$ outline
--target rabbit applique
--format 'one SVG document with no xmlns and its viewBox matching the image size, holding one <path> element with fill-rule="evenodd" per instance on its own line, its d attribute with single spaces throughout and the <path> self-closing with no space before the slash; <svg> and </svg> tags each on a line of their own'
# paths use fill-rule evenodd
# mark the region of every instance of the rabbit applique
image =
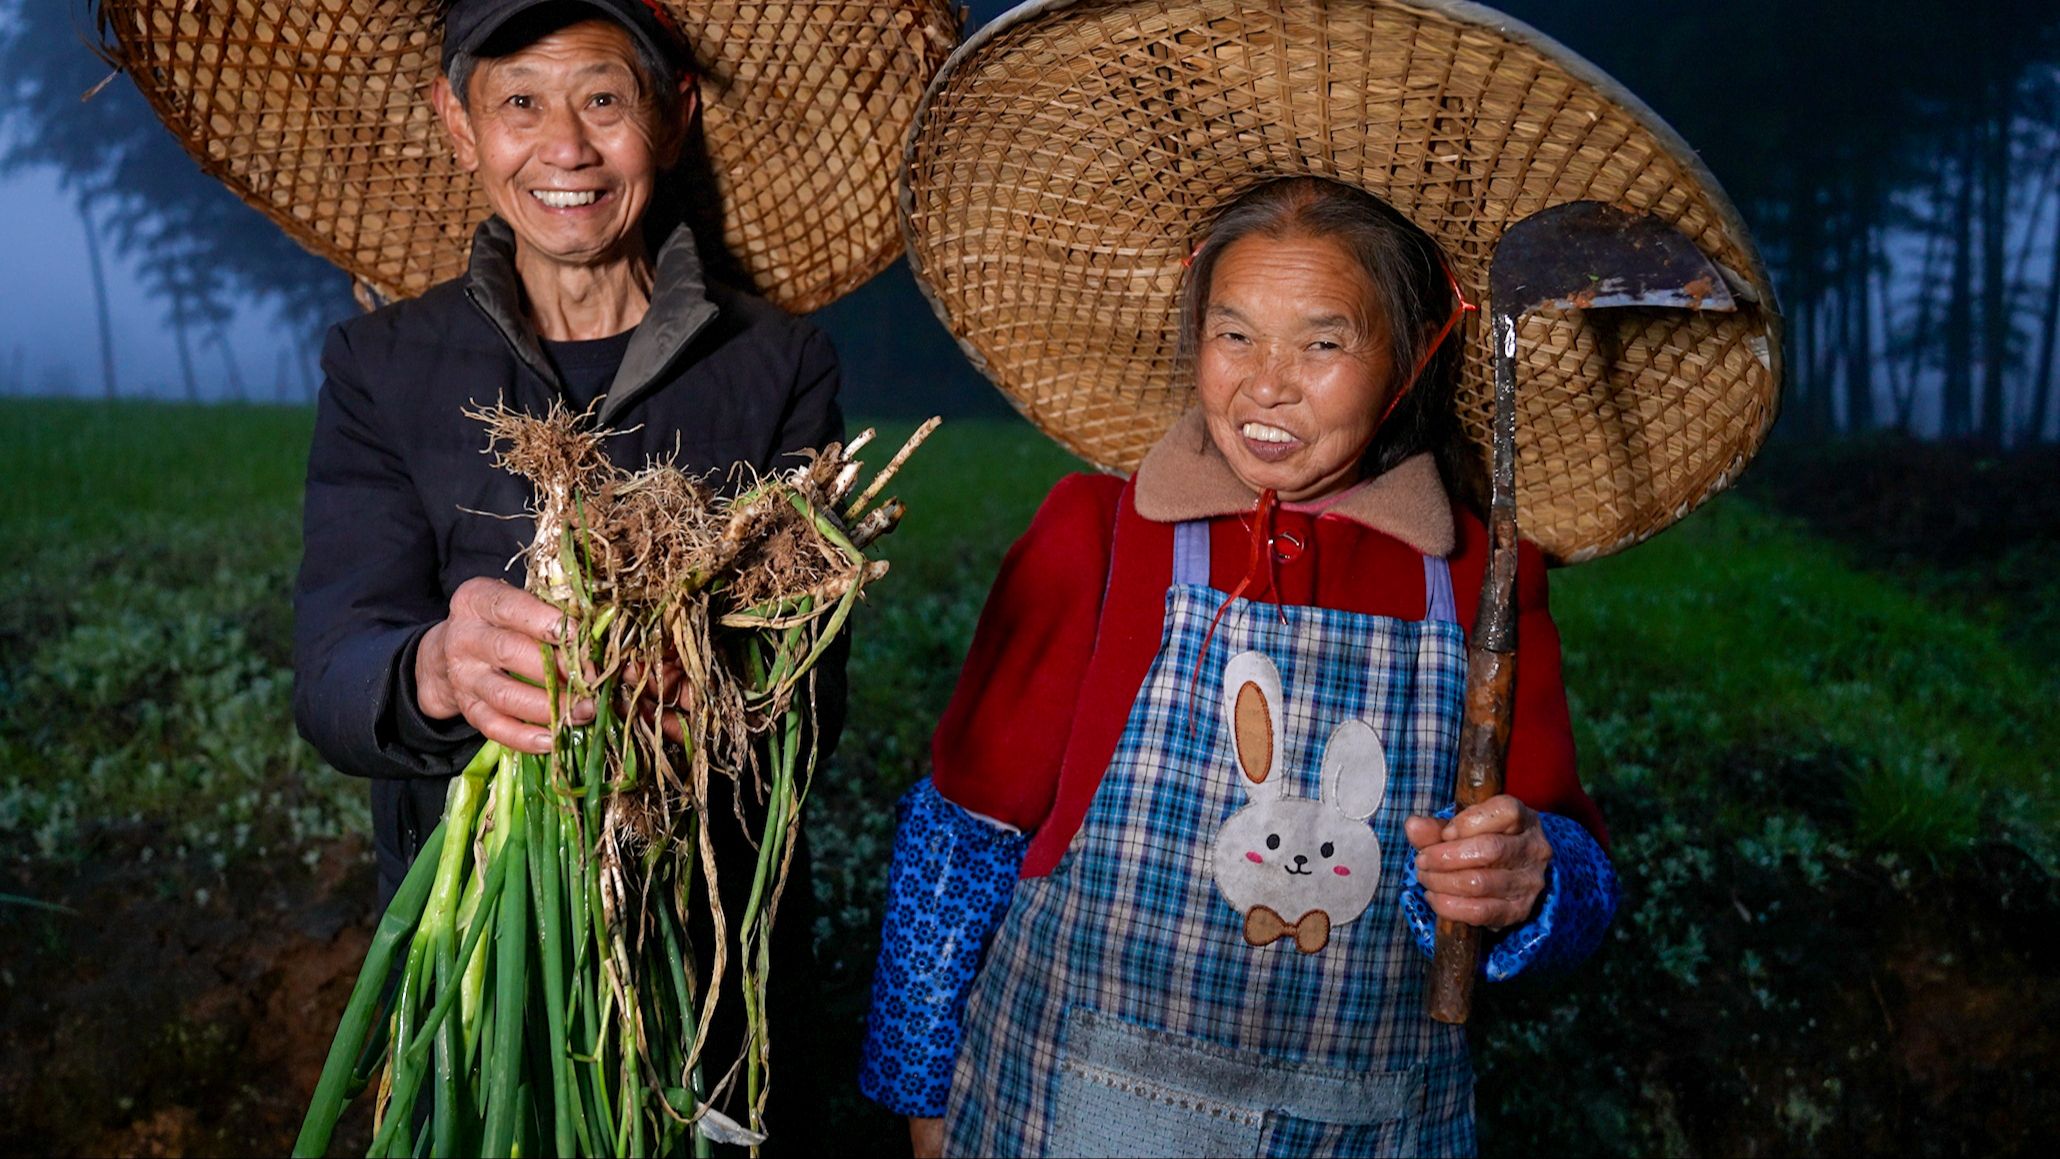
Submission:
<svg viewBox="0 0 2060 1159">
<path fill-rule="evenodd" d="M 1231 906 L 1244 916 L 1244 938 L 1256 947 L 1289 937 L 1303 954 L 1314 954 L 1327 946 L 1331 930 L 1359 918 L 1371 902 L 1379 883 L 1381 846 L 1367 820 L 1381 806 L 1388 780 L 1384 748 L 1371 726 L 1359 719 L 1345 720 L 1330 735 L 1321 760 L 1321 800 L 1290 795 L 1284 785 L 1283 752 L 1284 698 L 1278 669 L 1266 655 L 1249 651 L 1234 656 L 1225 668 L 1224 709 L 1236 759 L 1235 776 L 1251 801 L 1224 822 L 1213 849 L 1214 880 Z"/>
</svg>

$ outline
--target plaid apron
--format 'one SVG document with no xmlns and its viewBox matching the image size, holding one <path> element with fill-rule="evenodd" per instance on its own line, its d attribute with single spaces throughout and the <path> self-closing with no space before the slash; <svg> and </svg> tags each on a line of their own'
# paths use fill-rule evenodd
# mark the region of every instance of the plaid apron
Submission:
<svg viewBox="0 0 2060 1159">
<path fill-rule="evenodd" d="M 1021 881 L 970 994 L 945 1122 L 950 1155 L 1322 1155 L 1471 1154 L 1474 1149 L 1473 1078 L 1462 1029 L 1431 1021 L 1423 1011 L 1426 968 L 1397 903 L 1411 851 L 1401 821 L 1434 812 L 1450 796 L 1466 664 L 1445 560 L 1424 558 L 1428 604 L 1423 622 L 1236 599 L 1209 630 L 1225 595 L 1209 586 L 1207 525 L 1178 525 L 1161 645 L 1081 828 L 1051 875 Z M 1366 822 L 1326 817 L 1320 824 L 1361 826 L 1359 875 L 1380 871 L 1364 912 L 1332 914 L 1318 937 L 1307 920 L 1284 933 L 1234 906 L 1217 868 L 1227 820 L 1253 804 L 1238 772 L 1242 755 L 1225 706 L 1225 670 L 1232 660 L 1277 671 L 1278 792 L 1307 810 L 1325 806 L 1324 753 L 1359 720 L 1376 734 L 1388 768 L 1384 794 Z M 1362 831 L 1369 823 L 1380 848 L 1375 859 Z"/>
</svg>

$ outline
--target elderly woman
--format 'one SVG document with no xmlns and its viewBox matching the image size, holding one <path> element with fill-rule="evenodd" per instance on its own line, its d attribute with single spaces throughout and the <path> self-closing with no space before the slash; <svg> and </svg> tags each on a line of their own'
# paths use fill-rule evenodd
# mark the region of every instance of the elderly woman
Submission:
<svg viewBox="0 0 2060 1159">
<path fill-rule="evenodd" d="M 1424 957 L 1432 913 L 1500 932 L 1489 976 L 1570 965 L 1592 949 L 1615 901 L 1599 817 L 1578 783 L 1541 558 L 1526 544 L 1519 572 L 1523 638 L 1506 795 L 1439 819 L 1451 791 L 1468 630 L 1488 552 L 1482 522 L 1450 499 L 1433 454 L 1447 438 L 1456 354 L 1450 335 L 1464 307 L 1429 238 L 1373 197 L 1343 184 L 1303 176 L 1259 185 L 1225 209 L 1191 257 L 1181 308 L 1183 363 L 1193 367 L 1194 404 L 1129 479 L 1080 475 L 1061 480 L 1005 561 L 933 745 L 934 774 L 904 801 L 863 1081 L 870 1096 L 909 1117 L 918 1154 L 1440 1154 L 1473 1149 L 1472 1083 L 1463 1031 L 1423 1017 Z"/>
<path fill-rule="evenodd" d="M 1468 1153 L 1474 1149 L 1473 1081 L 1464 1032 L 1426 1008 L 1432 926 L 1474 926 L 1487 982 L 1563 971 L 1598 945 L 1616 903 L 1600 818 L 1578 782 L 1543 567 L 1622 551 L 1721 489 L 1765 437 L 1778 384 L 1780 326 L 1749 234 L 1690 148 L 1600 71 L 1507 16 L 1461 0 L 1031 0 L 977 31 L 934 80 L 905 155 L 903 201 L 911 267 L 963 347 L 1034 424 L 1087 461 L 1132 474 L 1062 479 L 1004 563 L 933 743 L 931 776 L 903 800 L 862 1081 L 871 1096 L 909 1118 L 917 1152 L 981 1155 L 1347 1155 Z M 1463 327 L 1469 297 L 1493 287 L 1511 229 L 1544 209 L 1601 201 L 1686 235 L 1742 298 L 1737 312 L 1548 308 L 1503 327 L 1524 292 L 1506 287 L 1488 326 Z M 1496 543 L 1461 501 L 1485 491 L 1485 411 L 1512 361 L 1521 405 L 1512 410 L 1521 551 L 1498 511 Z M 1467 645 L 1476 618 L 1511 606 L 1519 623 L 1510 714 L 1487 710 L 1494 683 L 1469 688 Z M 1452 815 L 1460 739 L 1507 720 L 1506 793 Z M 1590 251 L 1555 253 L 1600 282 L 1622 273 Z"/>
</svg>

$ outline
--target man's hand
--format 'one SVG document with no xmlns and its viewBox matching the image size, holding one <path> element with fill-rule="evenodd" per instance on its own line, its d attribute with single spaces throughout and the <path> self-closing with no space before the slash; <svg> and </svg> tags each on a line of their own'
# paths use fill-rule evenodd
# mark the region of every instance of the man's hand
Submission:
<svg viewBox="0 0 2060 1159">
<path fill-rule="evenodd" d="M 682 743 L 686 740 L 680 715 L 674 710 L 682 705 L 685 691 L 684 670 L 676 661 L 668 659 L 647 683 L 640 666 L 631 663 L 625 666 L 618 686 L 624 699 L 623 711 L 636 713 L 638 719 L 647 724 L 657 715 L 665 739 Z M 627 702 L 631 694 L 638 697 L 634 704 Z"/>
<path fill-rule="evenodd" d="M 1552 851 L 1534 811 L 1512 796 L 1500 795 L 1464 810 L 1445 822 L 1418 815 L 1405 820 L 1405 835 L 1417 851 L 1416 872 L 1432 910 L 1443 918 L 1499 931 L 1530 919 L 1544 888 Z"/>
<path fill-rule="evenodd" d="M 543 601 L 502 581 L 481 577 L 466 581 L 452 596 L 449 616 L 426 632 L 417 649 L 415 671 L 417 701 L 425 715 L 438 720 L 461 715 L 488 738 L 518 751 L 541 754 L 552 750 L 551 705 L 544 687 L 545 671 L 540 645 L 559 642 L 564 614 Z M 568 718 L 574 724 L 593 719 L 593 703 L 584 701 L 569 705 Z"/>
<path fill-rule="evenodd" d="M 922 1118 L 910 1117 L 909 1122 L 913 1159 L 936 1159 L 942 1154 L 944 1141 L 944 1119 L 932 1117 Z"/>
</svg>

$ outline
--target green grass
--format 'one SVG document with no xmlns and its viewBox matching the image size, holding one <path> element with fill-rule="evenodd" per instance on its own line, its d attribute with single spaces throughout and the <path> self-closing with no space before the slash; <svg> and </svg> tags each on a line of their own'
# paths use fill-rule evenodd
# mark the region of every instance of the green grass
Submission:
<svg viewBox="0 0 2060 1159">
<path fill-rule="evenodd" d="M 83 857 L 99 837 L 121 833 L 162 853 L 201 852 L 223 864 L 243 854 L 301 856 L 313 840 L 366 830 L 363 784 L 329 770 L 294 734 L 290 713 L 290 587 L 299 549 L 298 514 L 310 410 L 10 400 L 0 404 L 1 529 L 18 547 L 20 566 L 0 578 L 0 842 L 22 856 Z M 1021 423 L 949 423 L 909 462 L 891 491 L 907 500 L 911 515 L 884 547 L 897 568 L 863 617 L 854 669 L 854 727 L 840 769 L 859 764 L 898 780 L 911 779 L 1000 555 L 1052 480 L 1075 464 Z M 830 855 L 829 880 L 859 881 L 875 868 L 856 851 Z M 907 423 L 884 426 L 869 458 L 882 464 L 913 428 Z"/>
<path fill-rule="evenodd" d="M 152 816 L 192 833 L 221 821 L 217 799 L 276 789 L 279 775 L 332 782 L 292 739 L 284 701 L 299 487 L 311 414 L 304 409 L 15 401 L 0 405 L 1 527 L 18 546 L 24 565 L 0 580 L 4 733 L 0 733 L 0 832 L 39 832 L 38 848 L 54 849 L 78 823 Z M 2060 746 L 2052 676 L 2019 658 L 1993 628 L 1841 563 L 1839 552 L 1746 502 L 1727 498 L 1651 543 L 1614 558 L 1554 575 L 1584 774 L 1601 790 L 1618 785 L 1663 793 L 1743 763 L 1829 766 L 1842 824 L 1861 845 L 1943 857 L 1999 827 L 2041 854 L 2054 822 L 2054 757 Z M 1080 465 L 1018 421 L 947 423 L 896 480 L 910 515 L 884 547 L 896 570 L 870 597 L 853 660 L 852 724 L 838 769 L 875 803 L 922 773 L 929 729 L 949 692 L 991 575 L 1052 481 Z M 911 426 L 886 424 L 871 454 L 882 462 Z M 848 860 L 854 878 L 870 870 L 869 841 Z"/>
<path fill-rule="evenodd" d="M 21 400 L 9 400 L 0 406 L 0 492 L 9 498 L 0 508 L 0 527 L 11 533 L 111 536 L 149 518 L 218 521 L 258 512 L 297 511 L 314 413 L 306 408 Z"/>
<path fill-rule="evenodd" d="M 291 409 L 10 401 L 0 406 L 0 482 L 9 497 L 0 525 L 22 562 L 0 577 L 0 846 L 23 856 L 62 859 L 85 857 L 106 837 L 152 855 L 202 855 L 220 867 L 247 854 L 314 858 L 314 841 L 365 830 L 364 786 L 330 772 L 294 733 L 290 712 L 290 585 L 298 551 L 298 507 L 311 412 Z"/>
<path fill-rule="evenodd" d="M 1999 830 L 2050 861 L 2056 812 L 2054 792 L 2060 721 L 2051 710 L 2060 691 L 2046 671 L 2029 665 L 1992 627 L 1927 601 L 1887 579 L 1851 569 L 1833 547 L 1743 501 L 1727 499 L 1634 551 L 1555 575 L 1553 608 L 1564 635 L 1579 749 L 1590 780 L 1628 785 L 1727 777 L 1739 762 L 1832 763 L 1842 776 L 1827 788 L 1845 798 L 1854 838 L 1866 846 L 1926 857 L 1950 857 Z"/>
</svg>

